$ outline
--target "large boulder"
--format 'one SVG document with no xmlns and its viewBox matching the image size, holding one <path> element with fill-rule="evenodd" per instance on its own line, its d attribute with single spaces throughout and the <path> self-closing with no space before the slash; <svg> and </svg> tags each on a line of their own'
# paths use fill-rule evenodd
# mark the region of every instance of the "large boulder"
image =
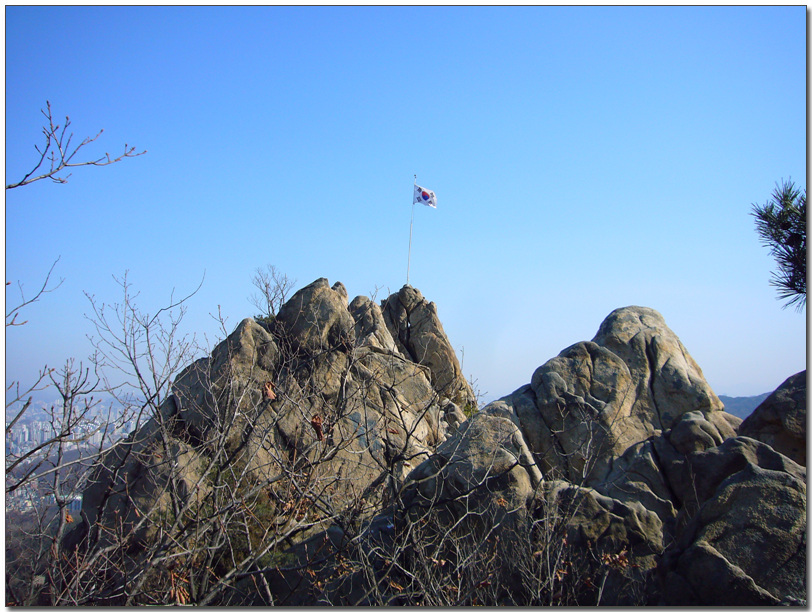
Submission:
<svg viewBox="0 0 812 612">
<path fill-rule="evenodd" d="M 758 406 L 752 414 L 741 423 L 738 430 L 739 435 L 746 436 L 765 442 L 800 465 L 806 466 L 807 441 L 806 430 L 806 371 L 805 370 L 788 378 L 769 396 Z"/>
<path fill-rule="evenodd" d="M 531 381 L 536 406 L 545 430 L 552 432 L 556 443 L 542 441 L 542 446 L 533 448 L 542 462 L 550 466 L 547 473 L 552 477 L 560 477 L 575 483 L 588 483 L 602 477 L 611 458 L 620 455 L 629 445 L 646 438 L 649 433 L 640 421 L 631 417 L 636 396 L 633 376 L 624 362 L 617 355 L 593 342 L 582 342 L 568 348 L 536 370 Z"/>
<path fill-rule="evenodd" d="M 488 406 L 486 410 L 505 410 L 514 414 L 543 472 L 550 478 L 562 478 L 578 484 L 593 485 L 603 481 L 608 475 L 612 461 L 632 446 L 674 425 L 687 412 L 709 414 L 723 410 L 723 406 L 704 378 L 702 372 L 677 337 L 666 325 L 661 315 L 652 309 L 634 306 L 615 310 L 604 320 L 592 341 L 580 342 L 565 349 L 534 372 L 530 384 Z M 728 423 L 725 417 L 708 417 L 715 422 Z"/>
<path fill-rule="evenodd" d="M 705 379 L 701 369 L 688 352 L 674 332 L 668 328 L 661 314 L 651 308 L 639 307 L 628 307 L 615 310 L 603 321 L 593 341 L 613 352 L 626 363 L 636 383 L 636 399 L 632 415 L 652 431 L 669 429 L 684 412 L 697 410 L 708 412 L 723 410 L 723 405 Z"/>
<path fill-rule="evenodd" d="M 347 308 L 347 293 L 343 285 L 335 285 L 331 288 L 326 278 L 320 278 L 298 291 L 281 307 L 275 320 L 275 326 L 279 336 L 287 339 L 291 348 L 299 350 L 309 355 L 317 354 L 325 350 L 340 347 L 347 349 L 351 347 L 354 341 L 354 320 Z"/>
<path fill-rule="evenodd" d="M 522 507 L 542 480 L 541 474 L 520 431 L 511 420 L 480 413 L 463 423 L 456 433 L 439 446 L 434 454 L 409 474 L 403 498 L 404 506 L 425 508 L 441 505 L 451 510 L 455 520 L 475 521 L 476 511 L 465 517 L 474 508 L 503 507 L 505 512 Z"/>
<path fill-rule="evenodd" d="M 459 362 L 440 322 L 435 304 L 426 300 L 418 290 L 407 284 L 402 289 L 384 300 L 381 307 L 384 319 L 392 337 L 401 353 L 413 361 L 427 366 L 431 373 L 432 386 L 440 396 L 448 399 L 463 407 L 467 406 L 476 407 L 476 399 L 470 386 L 463 376 Z"/>
<path fill-rule="evenodd" d="M 669 605 L 719 605 L 762 606 L 783 603 L 802 604 L 806 597 L 806 470 L 764 444 L 747 437 L 728 438 L 722 445 L 688 455 L 684 479 L 677 494 L 686 499 L 673 545 L 662 561 L 663 587 L 662 603 Z"/>
<path fill-rule="evenodd" d="M 805 443 L 801 443 L 805 413 L 797 409 L 805 403 L 805 377 L 799 374 L 786 382 L 749 424 L 723 411 L 723 406 L 686 350 L 656 310 L 631 306 L 613 311 L 604 321 L 592 341 L 574 344 L 536 370 L 529 384 L 485 407 L 482 413 L 512 421 L 519 429 L 545 479 L 535 494 L 550 490 L 578 488 L 584 509 L 569 515 L 568 527 L 587 524 L 582 519 L 599 500 L 638 508 L 652 525 L 650 542 L 671 543 L 660 563 L 656 546 L 635 561 L 646 594 L 643 601 L 706 605 L 732 602 L 756 605 L 796 602 L 804 598 L 805 555 L 801 554 L 805 524 L 805 469 L 764 444 L 738 436 L 748 432 L 805 461 Z M 619 593 L 623 583 L 619 574 L 606 574 L 616 580 L 601 601 L 632 603 Z M 668 577 L 659 587 L 653 582 L 655 572 Z M 758 546 L 765 545 L 767 553 L 756 560 Z M 547 506 L 559 509 L 567 504 L 561 499 Z M 617 542 L 608 549 L 620 550 Z"/>
</svg>

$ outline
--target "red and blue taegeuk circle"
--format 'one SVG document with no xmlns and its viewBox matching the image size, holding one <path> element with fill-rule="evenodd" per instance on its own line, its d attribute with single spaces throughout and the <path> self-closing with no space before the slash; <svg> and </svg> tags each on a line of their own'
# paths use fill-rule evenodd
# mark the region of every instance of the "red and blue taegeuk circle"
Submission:
<svg viewBox="0 0 812 612">
<path fill-rule="evenodd" d="M 430 199 L 430 195 L 427 191 L 423 190 L 422 189 L 421 196 L 424 201 L 428 201 Z"/>
</svg>

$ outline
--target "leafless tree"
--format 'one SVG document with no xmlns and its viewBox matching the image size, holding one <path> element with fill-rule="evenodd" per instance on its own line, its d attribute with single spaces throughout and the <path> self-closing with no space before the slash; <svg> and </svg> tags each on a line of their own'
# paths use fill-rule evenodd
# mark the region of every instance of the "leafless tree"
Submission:
<svg viewBox="0 0 812 612">
<path fill-rule="evenodd" d="M 20 301 L 17 305 L 6 312 L 6 327 L 26 325 L 27 321 L 18 321 L 17 318 L 21 312 L 27 307 L 36 302 L 45 294 L 55 291 L 63 283 L 64 279 L 60 279 L 54 286 L 50 280 L 54 270 L 60 258 L 58 258 L 52 265 L 45 277 L 44 281 L 38 290 L 33 296 L 26 298 L 23 286 L 18 283 L 20 295 Z M 11 285 L 11 282 L 7 282 L 6 286 Z"/>
<path fill-rule="evenodd" d="M 264 268 L 258 266 L 251 278 L 252 283 L 260 293 L 254 293 L 249 300 L 260 312 L 262 316 L 271 319 L 275 317 L 281 305 L 285 303 L 289 295 L 295 286 L 296 280 L 289 277 L 271 264 L 267 264 Z"/>
<path fill-rule="evenodd" d="M 22 387 L 19 381 L 8 381 L 6 391 L 6 437 L 29 415 L 35 395 L 54 388 L 60 400 L 45 408 L 45 426 L 35 442 L 19 451 L 6 452 L 6 492 L 7 558 L 6 573 L 7 603 L 29 605 L 39 602 L 53 604 L 63 602 L 58 590 L 62 544 L 67 528 L 75 520 L 71 509 L 84 486 L 84 475 L 110 441 L 112 430 L 117 424 L 109 413 L 103 416 L 98 373 L 69 358 L 60 371 L 45 365 L 27 387 Z M 126 145 L 120 157 L 105 156 L 81 161 L 76 158 L 81 150 L 98 139 L 102 131 L 74 145 L 68 116 L 62 126 L 54 122 L 51 106 L 48 101 L 42 112 L 48 122 L 42 129 L 46 142 L 35 148 L 40 158 L 20 181 L 6 185 L 7 191 L 47 178 L 57 183 L 65 183 L 69 177 L 64 171 L 81 166 L 106 166 L 144 153 Z M 25 325 L 20 315 L 45 294 L 57 290 L 63 280 L 53 283 L 52 276 L 58 257 L 34 296 L 27 296 L 19 282 L 20 302 L 6 310 L 6 331 Z M 29 510 L 8 512 L 10 499 L 28 503 Z"/>
<path fill-rule="evenodd" d="M 9 602 L 30 606 L 44 598 L 53 604 L 58 602 L 49 596 L 58 565 L 54 561 L 60 558 L 63 537 L 69 524 L 74 521 L 70 506 L 81 496 L 85 472 L 99 456 L 102 448 L 109 443 L 112 426 L 94 414 L 100 406 L 99 398 L 92 395 L 98 386 L 98 380 L 89 369 L 69 359 L 60 371 L 48 371 L 49 382 L 59 392 L 60 400 L 46 409 L 47 429 L 44 440 L 20 454 L 6 453 L 6 496 L 29 500 L 30 511 L 11 515 L 20 522 L 11 521 L 7 535 L 7 553 L 11 552 L 15 559 L 7 560 L 7 596 Z"/>
<path fill-rule="evenodd" d="M 23 389 L 18 381 L 11 380 L 7 385 L 5 410 L 6 418 L 6 437 L 10 434 L 15 424 L 21 419 L 31 406 L 34 395 L 49 387 L 48 376 L 51 371 L 46 364 L 39 372 L 33 382 Z M 52 284 L 51 277 L 58 258 L 51 267 L 38 291 L 33 296 L 26 298 L 22 284 L 19 285 L 20 297 L 20 302 L 6 312 L 5 323 L 7 333 L 10 328 L 26 325 L 27 320 L 18 321 L 18 317 L 27 307 L 36 302 L 45 294 L 54 291 L 63 283 L 61 278 L 56 285 Z M 11 283 L 7 281 L 7 288 Z"/>
<path fill-rule="evenodd" d="M 70 168 L 89 165 L 102 166 L 118 162 L 125 158 L 139 156 L 147 151 L 136 153 L 134 147 L 125 146 L 124 154 L 113 158 L 107 154 L 94 160 L 78 162 L 73 160 L 81 149 L 98 139 L 103 130 L 99 131 L 94 137 L 87 137 L 77 145 L 72 145 L 73 133 L 67 133 L 70 121 L 67 116 L 63 126 L 54 123 L 50 102 L 46 100 L 46 108 L 41 111 L 48 123 L 41 129 L 46 140 L 42 146 L 34 145 L 40 157 L 32 169 L 19 181 L 6 186 L 6 190 L 28 185 L 36 181 L 48 178 L 57 183 L 65 183 L 71 174 L 60 176 L 61 171 Z M 54 381 L 48 381 L 54 371 L 46 365 L 39 372 L 34 381 L 22 389 L 19 381 L 11 381 L 6 384 L 6 436 L 24 416 L 32 405 L 33 396 L 49 388 Z M 7 332 L 10 328 L 24 325 L 28 322 L 17 319 L 29 306 L 39 301 L 42 296 L 59 288 L 64 279 L 60 279 L 55 285 L 52 281 L 52 276 L 59 257 L 50 268 L 37 292 L 32 296 L 26 297 L 22 284 L 18 283 L 20 299 L 16 306 L 7 310 L 5 315 Z M 70 359 L 63 372 L 66 377 L 69 372 L 75 373 Z M 7 479 L 10 472 L 8 465 L 15 465 L 16 460 L 7 461 Z M 51 445 L 46 441 L 40 451 Z M 6 282 L 7 287 L 12 283 Z"/>
<path fill-rule="evenodd" d="M 6 546 L 14 553 L 6 568 L 8 602 L 21 605 L 64 604 L 77 601 L 76 558 L 68 559 L 63 543 L 69 540 L 69 527 L 79 515 L 68 510 L 92 483 L 92 468 L 110 449 L 114 432 L 133 420 L 138 427 L 154 411 L 165 396 L 172 376 L 192 358 L 193 340 L 181 336 L 179 331 L 186 299 L 173 300 L 152 317 L 140 312 L 126 277 L 120 282 L 124 295 L 123 303 L 108 307 L 90 298 L 94 313 L 92 319 L 99 336 L 92 341 L 97 351 L 91 358 L 93 369 L 68 361 L 61 371 L 48 370 L 45 374 L 62 399 L 47 409 L 50 431 L 43 441 L 19 455 L 6 455 L 6 496 L 32 496 L 31 510 L 24 516 L 24 528 L 13 527 Z M 86 570 L 92 573 L 100 568 L 91 563 Z M 113 410 L 115 401 L 120 409 Z M 6 431 L 15 424 L 13 419 Z"/>
<path fill-rule="evenodd" d="M 140 293 L 134 292 L 126 271 L 122 278 L 113 278 L 122 289 L 122 300 L 112 305 L 101 303 L 93 296 L 86 293 L 93 312 L 88 318 L 97 333 L 89 339 L 95 350 L 94 361 L 103 379 L 104 386 L 122 407 L 132 413 L 153 415 L 169 393 L 171 378 L 190 362 L 199 351 L 194 336 L 178 333 L 187 310 L 186 303 L 198 292 L 203 283 L 203 278 L 193 291 L 181 298 L 176 298 L 173 291 L 166 305 L 153 314 L 142 311 L 137 302 Z"/>
</svg>

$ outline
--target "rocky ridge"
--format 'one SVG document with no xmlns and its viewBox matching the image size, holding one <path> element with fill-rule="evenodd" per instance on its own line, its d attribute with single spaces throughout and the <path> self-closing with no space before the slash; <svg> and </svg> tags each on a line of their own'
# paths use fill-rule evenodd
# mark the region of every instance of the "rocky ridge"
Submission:
<svg viewBox="0 0 812 612">
<path fill-rule="evenodd" d="M 181 372 L 160 411 L 99 465 L 84 496 L 84 521 L 70 536 L 78 543 L 100 525 L 126 524 L 139 534 L 130 546 L 146 549 L 165 526 L 142 518 L 168 512 L 180 500 L 215 494 L 220 483 L 209 475 L 216 449 L 230 456 L 228 466 L 239 466 L 245 489 L 284 481 L 306 461 L 298 486 L 310 486 L 295 499 L 272 490 L 262 501 L 272 521 L 307 494 L 318 501 L 322 519 L 308 519 L 290 536 L 278 541 L 276 558 L 201 603 L 282 605 L 419 603 L 445 606 L 453 603 L 604 605 L 762 605 L 806 602 L 805 371 L 789 379 L 745 422 L 727 413 L 688 352 L 657 311 L 637 306 L 610 312 L 591 341 L 578 342 L 538 368 L 527 384 L 466 418 L 462 409 L 476 404 L 433 304 L 408 285 L 379 304 L 360 295 L 348 304 L 346 288 L 321 278 L 296 293 L 269 324 L 246 319 L 212 353 Z M 480 566 L 499 579 L 478 577 L 474 552 L 462 554 L 466 541 L 484 558 Z M 471 591 L 465 595 L 462 578 L 471 574 Z M 320 493 L 329 486 L 329 513 Z M 134 552 L 131 565 L 143 562 Z"/>
</svg>

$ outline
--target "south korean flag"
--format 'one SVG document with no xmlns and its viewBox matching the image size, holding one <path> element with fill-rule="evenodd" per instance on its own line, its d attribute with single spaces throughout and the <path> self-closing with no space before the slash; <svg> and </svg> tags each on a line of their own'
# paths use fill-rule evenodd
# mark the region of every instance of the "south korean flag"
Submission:
<svg viewBox="0 0 812 612">
<path fill-rule="evenodd" d="M 436 194 L 432 191 L 424 188 L 415 184 L 414 189 L 414 197 L 413 204 L 420 203 L 436 209 L 437 207 Z"/>
</svg>

